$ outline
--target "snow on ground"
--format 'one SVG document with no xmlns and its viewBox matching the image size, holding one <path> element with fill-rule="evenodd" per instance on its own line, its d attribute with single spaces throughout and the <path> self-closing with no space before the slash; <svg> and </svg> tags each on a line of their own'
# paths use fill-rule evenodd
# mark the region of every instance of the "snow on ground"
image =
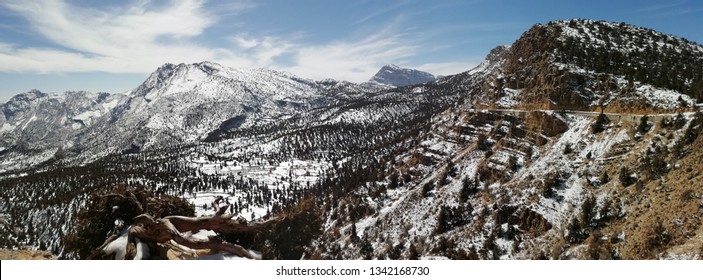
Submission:
<svg viewBox="0 0 703 280">
<path fill-rule="evenodd" d="M 105 113 L 109 112 L 109 108 L 108 110 L 97 110 L 87 111 L 73 117 L 72 120 L 74 120 L 82 122 L 85 126 L 89 126 L 91 125 L 93 120 L 98 118 L 105 114 Z"/>
<path fill-rule="evenodd" d="M 32 117 L 30 117 L 30 119 L 25 122 L 21 130 L 25 130 L 26 128 L 29 124 L 37 119 L 36 115 L 32 115 Z"/>
<path fill-rule="evenodd" d="M 256 219 L 260 218 L 266 215 L 270 209 L 267 207 L 259 207 L 247 204 L 244 196 L 240 193 L 236 192 L 233 195 L 231 192 L 213 191 L 194 192 L 193 195 L 185 195 L 184 198 L 189 202 L 195 206 L 195 216 L 207 216 L 215 214 L 215 210 L 212 206 L 213 201 L 217 198 L 221 196 L 225 202 L 233 203 L 236 202 L 243 206 L 238 213 L 237 217 L 240 217 L 250 221 Z M 227 213 L 233 213 L 233 208 L 230 208 Z M 224 207 L 224 203 L 219 206 Z"/>
<path fill-rule="evenodd" d="M 264 159 L 254 158 L 247 162 L 225 161 L 210 161 L 203 156 L 190 160 L 190 167 L 194 168 L 204 174 L 226 176 L 235 176 L 254 180 L 267 186 L 271 189 L 276 189 L 286 187 L 290 187 L 291 182 L 300 184 L 305 187 L 318 181 L 323 172 L 331 167 L 331 163 L 324 161 L 305 161 L 296 159 L 273 164 Z"/>
<path fill-rule="evenodd" d="M 254 158 L 248 162 L 226 161 L 211 161 L 203 156 L 189 159 L 190 166 L 202 174 L 215 175 L 232 178 L 239 180 L 255 182 L 259 186 L 271 190 L 286 190 L 292 188 L 305 188 L 316 184 L 324 172 L 331 167 L 331 163 L 324 161 L 307 161 L 295 159 L 278 163 L 271 163 L 266 160 Z M 262 207 L 247 204 L 245 194 L 229 185 L 227 190 L 211 190 L 199 191 L 185 195 L 186 199 L 195 206 L 196 216 L 209 215 L 216 213 L 211 204 L 220 195 L 228 204 L 237 202 L 240 206 L 239 216 L 251 220 L 262 217 L 268 213 L 270 206 Z"/>
<path fill-rule="evenodd" d="M 368 124 L 373 123 L 382 117 L 381 115 L 377 114 L 372 114 L 366 111 L 354 109 L 350 109 L 340 114 L 334 118 L 329 121 L 329 123 L 353 123 Z"/>
<path fill-rule="evenodd" d="M 250 260 L 250 259 L 233 255 L 232 254 L 224 253 L 217 253 L 219 254 L 208 255 L 202 256 L 197 258 L 196 260 Z M 253 255 L 259 257 L 256 259 L 261 259 L 262 257 L 261 253 L 258 252 L 253 250 L 249 250 L 249 252 Z"/>
<path fill-rule="evenodd" d="M 646 85 L 637 86 L 636 92 L 647 100 L 647 104 L 648 103 L 655 107 L 660 108 L 670 109 L 679 108 L 681 105 L 678 100 L 681 99 L 689 106 L 693 105 L 696 101 L 692 98 L 686 95 L 680 93 L 674 90 L 664 89 L 660 88 L 656 88 L 650 85 Z"/>
<path fill-rule="evenodd" d="M 500 98 L 497 102 L 498 106 L 502 108 L 512 108 L 518 105 L 519 105 L 518 98 L 521 94 L 521 90 L 516 89 L 504 88 L 504 91 L 505 95 Z"/>
<path fill-rule="evenodd" d="M 577 208 L 585 197 L 586 191 L 583 187 L 586 178 L 581 178 L 578 173 L 579 167 L 583 164 L 592 165 L 591 160 L 607 160 L 602 157 L 615 145 L 629 139 L 626 129 L 620 128 L 616 125 L 611 125 L 606 133 L 594 134 L 590 131 L 590 124 L 594 121 L 590 118 L 580 116 L 570 115 L 567 119 L 570 128 L 555 142 L 544 147 L 546 153 L 536 160 L 527 168 L 521 171 L 523 179 L 530 174 L 539 179 L 545 175 L 545 170 L 551 170 L 569 175 L 564 184 L 565 188 L 556 190 L 555 198 L 547 198 L 541 197 L 536 211 L 542 215 L 552 224 L 561 224 L 568 218 L 564 215 Z M 575 151 L 569 154 L 564 154 L 564 149 L 567 145 L 571 145 Z M 588 153 L 591 153 L 591 159 L 587 158 Z"/>
<path fill-rule="evenodd" d="M 15 170 L 32 166 L 35 166 L 50 159 L 54 157 L 59 148 L 52 148 L 50 149 L 46 149 L 34 154 L 28 155 L 23 155 L 12 153 L 8 156 L 4 157 L 2 161 L 0 161 L 0 170 Z"/>
<path fill-rule="evenodd" d="M 17 127 L 15 126 L 14 126 L 8 123 L 4 123 L 2 127 L 1 129 L 0 127 L 0 132 L 12 131 Z"/>
</svg>

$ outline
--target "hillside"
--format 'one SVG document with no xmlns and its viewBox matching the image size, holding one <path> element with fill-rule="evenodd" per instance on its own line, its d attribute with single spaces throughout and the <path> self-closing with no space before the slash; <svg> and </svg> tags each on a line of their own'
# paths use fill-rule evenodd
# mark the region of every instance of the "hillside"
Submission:
<svg viewBox="0 0 703 280">
<path fill-rule="evenodd" d="M 585 20 L 553 21 L 545 25 L 537 24 L 521 36 L 505 54 L 502 70 L 491 82 L 486 91 L 495 92 L 496 98 L 483 103 L 489 106 L 502 97 L 509 106 L 551 109 L 604 110 L 615 112 L 639 112 L 648 113 L 679 108 L 692 107 L 701 96 L 703 91 L 702 69 L 703 46 L 683 39 L 627 24 Z"/>
</svg>

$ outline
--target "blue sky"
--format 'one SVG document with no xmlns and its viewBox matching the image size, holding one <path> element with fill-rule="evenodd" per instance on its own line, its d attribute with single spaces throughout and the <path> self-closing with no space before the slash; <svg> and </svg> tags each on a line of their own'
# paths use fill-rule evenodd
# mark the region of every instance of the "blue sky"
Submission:
<svg viewBox="0 0 703 280">
<path fill-rule="evenodd" d="M 582 18 L 630 23 L 703 43 L 703 1 L 692 0 L 672 1 L 504 1 L 458 0 L 454 1 L 382 0 L 341 1 L 333 0 L 233 0 L 229 1 L 163 0 L 155 1 L 133 0 L 110 1 L 70 0 L 0 0 L 0 103 L 14 95 L 35 88 L 49 93 L 76 90 L 123 92 L 136 88 L 153 70 L 165 63 L 185 63 L 212 61 L 231 67 L 270 68 L 287 71 L 302 77 L 315 79 L 332 78 L 360 82 L 367 80 L 382 66 L 390 63 L 443 75 L 465 71 L 478 64 L 492 47 L 512 43 L 535 23 L 545 23 L 551 20 Z"/>
</svg>

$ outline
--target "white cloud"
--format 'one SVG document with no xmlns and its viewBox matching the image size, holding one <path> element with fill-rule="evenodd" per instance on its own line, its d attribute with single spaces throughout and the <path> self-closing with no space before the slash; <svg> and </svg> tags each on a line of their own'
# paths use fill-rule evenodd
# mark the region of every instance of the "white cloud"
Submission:
<svg viewBox="0 0 703 280">
<path fill-rule="evenodd" d="M 239 36 L 235 36 L 231 39 L 233 43 L 242 48 L 247 49 L 253 48 L 259 45 L 259 41 L 253 38 L 246 38 L 245 35 L 237 35 Z"/>
<path fill-rule="evenodd" d="M 127 7 L 86 8 L 72 5 L 64 0 L 3 0 L 0 6 L 13 11 L 25 18 L 33 30 L 60 48 L 18 46 L 5 42 L 0 42 L 0 72 L 60 73 L 65 72 L 85 72 L 98 71 L 116 73 L 148 73 L 167 62 L 179 63 L 184 62 L 212 61 L 235 67 L 268 67 L 288 71 L 300 76 L 312 78 L 333 78 L 359 82 L 367 80 L 384 64 L 393 63 L 402 64 L 420 51 L 421 40 L 416 33 L 412 34 L 399 30 L 397 21 L 370 34 L 354 39 L 349 38 L 309 45 L 299 34 L 291 34 L 286 37 L 266 36 L 257 37 L 248 35 L 246 31 L 233 29 L 227 44 L 216 47 L 206 46 L 199 42 L 200 38 L 223 17 L 238 13 L 254 6 L 249 0 L 241 0 L 224 6 L 219 2 L 207 8 L 204 1 L 190 0 L 169 1 L 165 5 L 155 6 L 143 0 Z M 451 69 L 451 64 L 433 65 L 427 64 L 426 69 Z M 289 63 L 281 64 L 275 61 L 281 57 L 291 58 Z M 213 11 L 214 7 L 225 14 L 218 14 Z"/>
<path fill-rule="evenodd" d="M 357 40 L 343 40 L 317 46 L 304 46 L 297 49 L 294 55 L 295 66 L 282 69 L 290 72 L 317 79 L 326 78 L 332 78 L 358 82 L 366 81 L 376 73 L 381 66 L 391 63 L 401 63 L 406 59 L 418 53 L 419 47 L 414 39 L 410 39 L 409 34 L 399 33 L 391 27 Z"/>
<path fill-rule="evenodd" d="M 474 60 L 472 61 L 457 62 L 435 63 L 429 63 L 411 67 L 413 68 L 430 73 L 436 75 L 440 75 L 444 76 L 456 74 L 467 71 L 477 66 L 481 61 L 479 60 Z"/>
<path fill-rule="evenodd" d="M 53 43 L 60 45 L 64 49 L 17 48 L 5 47 L 0 50 L 0 71 L 69 72 L 98 71 L 121 73 L 130 72 L 134 73 L 149 72 L 166 62 L 213 60 L 221 60 L 234 61 L 247 64 L 248 60 L 235 58 L 230 51 L 224 48 L 210 48 L 198 45 L 192 39 L 201 34 L 214 23 L 214 17 L 207 14 L 203 8 L 203 1 L 186 0 L 169 2 L 169 6 L 151 7 L 142 2 L 123 8 L 113 8 L 101 10 L 72 6 L 65 2 L 50 0 L 28 1 L 17 1 L 11 0 L 1 3 L 4 7 L 14 11 L 26 18 L 34 30 Z"/>
</svg>

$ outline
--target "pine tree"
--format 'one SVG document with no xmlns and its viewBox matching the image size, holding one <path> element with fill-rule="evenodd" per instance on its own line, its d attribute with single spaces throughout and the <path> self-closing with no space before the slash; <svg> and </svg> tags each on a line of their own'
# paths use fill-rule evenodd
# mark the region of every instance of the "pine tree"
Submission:
<svg viewBox="0 0 703 280">
<path fill-rule="evenodd" d="M 448 219 L 447 214 L 447 210 L 445 206 L 441 207 L 441 208 L 437 217 L 436 223 L 435 234 L 441 234 L 447 231 L 447 221 Z"/>
<path fill-rule="evenodd" d="M 398 186 L 398 181 L 399 177 L 398 173 L 394 172 L 393 172 L 390 177 L 390 182 L 388 188 L 391 189 L 396 189 Z"/>
<path fill-rule="evenodd" d="M 368 237 L 366 233 L 365 232 L 361 241 L 360 252 L 360 253 L 364 259 L 369 260 L 371 260 L 373 256 L 373 247 L 371 243 L 369 242 Z"/>
<path fill-rule="evenodd" d="M 466 203 L 474 192 L 472 189 L 474 185 L 474 182 L 466 176 L 462 179 L 462 187 L 460 191 L 459 198 L 460 202 L 462 203 Z"/>
<path fill-rule="evenodd" d="M 605 125 L 609 123 L 609 120 L 607 116 L 602 112 L 598 115 L 596 122 L 591 125 L 591 130 L 593 134 L 599 133 L 605 130 Z"/>
<path fill-rule="evenodd" d="M 570 222 L 567 227 L 568 231 L 568 241 L 573 244 L 580 244 L 588 237 L 582 229 L 581 224 L 582 224 L 578 219 L 574 217 Z"/>
<path fill-rule="evenodd" d="M 601 185 L 606 184 L 610 181 L 610 178 L 606 171 L 603 171 L 603 172 L 599 178 L 600 183 Z"/>
<path fill-rule="evenodd" d="M 352 221 L 350 233 L 350 238 L 353 243 L 357 243 L 356 242 L 358 238 L 357 233 L 356 223 Z"/>
<path fill-rule="evenodd" d="M 619 177 L 618 177 L 623 187 L 624 186 L 628 186 L 634 183 L 630 174 L 630 172 L 628 168 L 624 166 L 620 168 L 619 173 Z"/>
<path fill-rule="evenodd" d="M 516 156 L 512 155 L 508 158 L 508 162 L 507 165 L 508 169 L 514 172 L 518 170 L 519 168 L 518 160 Z"/>
<path fill-rule="evenodd" d="M 432 189 L 434 184 L 432 182 L 428 182 L 422 186 L 422 193 L 423 197 L 429 197 L 430 192 Z"/>
<path fill-rule="evenodd" d="M 581 206 L 581 217 L 582 227 L 584 228 L 588 228 L 595 217 L 596 212 L 595 211 L 596 201 L 595 197 L 591 196 L 588 196 L 585 200 Z"/>
<path fill-rule="evenodd" d="M 673 122 L 674 128 L 676 129 L 680 129 L 686 124 L 686 120 L 682 113 L 678 112 Z"/>
<path fill-rule="evenodd" d="M 411 243 L 408 249 L 407 258 L 409 260 L 419 260 L 419 254 L 416 247 L 413 243 Z"/>
<path fill-rule="evenodd" d="M 646 115 L 644 115 L 640 118 L 640 122 L 637 128 L 637 132 L 638 132 L 641 134 L 646 134 L 649 130 L 648 119 L 650 118 Z"/>
</svg>

